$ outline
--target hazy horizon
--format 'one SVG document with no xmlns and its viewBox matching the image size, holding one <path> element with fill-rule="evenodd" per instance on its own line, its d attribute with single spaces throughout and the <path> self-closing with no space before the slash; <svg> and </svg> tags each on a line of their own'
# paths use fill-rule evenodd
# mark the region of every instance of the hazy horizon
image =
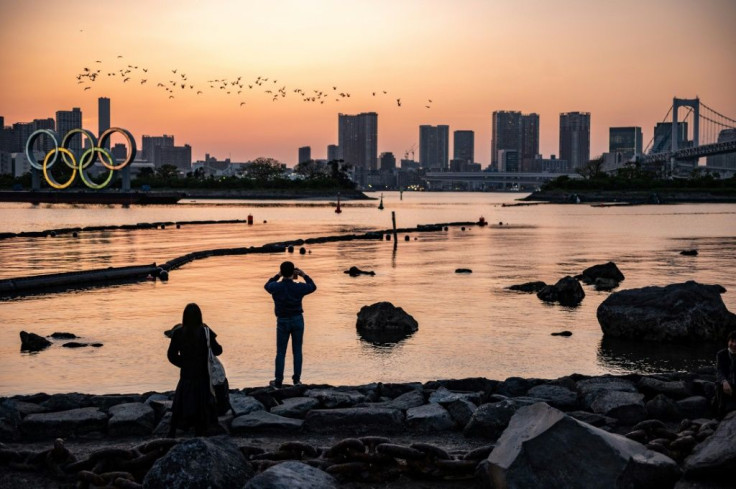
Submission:
<svg viewBox="0 0 736 489">
<path fill-rule="evenodd" d="M 0 2 L 0 65 L 0 113 L 7 125 L 55 116 L 55 111 L 82 108 L 85 127 L 97 133 L 97 97 L 111 98 L 112 124 L 130 129 L 140 144 L 141 135 L 175 135 L 176 145 L 191 144 L 193 161 L 203 159 L 204 153 L 241 162 L 268 155 L 293 166 L 300 146 L 311 146 L 313 158 L 325 158 L 327 144 L 337 144 L 337 113 L 378 112 L 378 152 L 391 151 L 399 159 L 413 144 L 418 158 L 419 125 L 447 124 L 454 130 L 474 130 L 476 161 L 486 167 L 490 159 L 491 113 L 508 109 L 540 115 L 540 153 L 558 155 L 560 112 L 591 112 L 591 157 L 607 151 L 609 126 L 641 126 L 645 145 L 651 140 L 654 125 L 662 120 L 674 97 L 700 99 L 726 116 L 736 117 L 735 2 L 727 0 L 619 0 L 599 4 L 579 0 L 467 1 L 411 0 L 358 2 L 314 1 L 240 2 L 236 1 L 153 3 L 136 0 L 120 5 L 83 0 L 63 2 Z M 93 82 L 84 74 L 101 70 Z"/>
</svg>

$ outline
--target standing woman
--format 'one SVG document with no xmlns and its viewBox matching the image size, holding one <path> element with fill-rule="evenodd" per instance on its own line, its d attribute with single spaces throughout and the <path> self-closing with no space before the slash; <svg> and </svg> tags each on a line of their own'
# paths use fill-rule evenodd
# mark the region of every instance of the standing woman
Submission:
<svg viewBox="0 0 736 489">
<path fill-rule="evenodd" d="M 191 303 L 184 308 L 182 323 L 182 327 L 174 330 L 167 354 L 168 360 L 180 369 L 180 378 L 176 388 L 172 408 L 172 415 L 169 433 L 169 437 L 175 437 L 177 427 L 185 428 L 194 425 L 196 437 L 205 435 L 209 424 L 217 424 L 216 403 L 210 388 L 207 341 L 201 310 L 197 304 Z M 210 330 L 210 348 L 215 355 L 222 354 L 222 348 L 216 339 L 216 334 Z"/>
</svg>

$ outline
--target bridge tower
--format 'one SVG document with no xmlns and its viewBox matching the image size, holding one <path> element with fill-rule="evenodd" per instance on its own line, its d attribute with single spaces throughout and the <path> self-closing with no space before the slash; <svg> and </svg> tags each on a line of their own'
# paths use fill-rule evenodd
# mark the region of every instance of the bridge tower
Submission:
<svg viewBox="0 0 736 489">
<path fill-rule="evenodd" d="M 699 141 L 700 103 L 699 98 L 691 99 L 681 99 L 673 97 L 672 114 L 671 143 L 671 151 L 673 155 L 678 149 L 678 111 L 679 107 L 691 107 L 694 113 L 693 124 L 693 146 L 696 147 L 699 145 Z M 675 159 L 673 156 L 670 160 L 670 174 L 673 173 L 675 165 Z"/>
</svg>

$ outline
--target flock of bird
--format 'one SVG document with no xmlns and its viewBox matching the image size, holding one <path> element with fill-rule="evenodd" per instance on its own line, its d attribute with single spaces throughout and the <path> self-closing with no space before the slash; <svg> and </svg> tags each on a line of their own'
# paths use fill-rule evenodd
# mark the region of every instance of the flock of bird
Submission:
<svg viewBox="0 0 736 489">
<path fill-rule="evenodd" d="M 199 96 L 212 91 L 235 98 L 241 108 L 246 107 L 246 95 L 259 93 L 268 97 L 274 103 L 286 98 L 289 93 L 301 98 L 301 102 L 320 104 L 327 102 L 338 102 L 351 98 L 351 93 L 334 86 L 320 90 L 316 89 L 306 90 L 299 88 L 287 89 L 286 84 L 279 84 L 278 80 L 261 76 L 249 81 L 240 76 L 234 79 L 220 78 L 208 80 L 204 83 L 194 83 L 184 72 L 177 68 L 173 68 L 157 81 L 155 88 L 161 91 L 171 99 L 190 93 Z M 76 76 L 77 82 L 85 90 L 91 90 L 97 79 L 103 77 L 120 80 L 124 84 L 147 84 L 149 80 L 148 68 L 125 62 L 123 56 L 117 55 L 118 67 L 103 69 L 108 64 L 99 59 L 89 66 L 84 67 Z M 371 91 L 371 97 L 390 97 L 388 91 L 384 90 Z M 431 108 L 432 100 L 428 98 L 424 105 L 427 110 Z M 402 107 L 402 100 L 399 96 L 395 101 L 397 107 Z"/>
</svg>

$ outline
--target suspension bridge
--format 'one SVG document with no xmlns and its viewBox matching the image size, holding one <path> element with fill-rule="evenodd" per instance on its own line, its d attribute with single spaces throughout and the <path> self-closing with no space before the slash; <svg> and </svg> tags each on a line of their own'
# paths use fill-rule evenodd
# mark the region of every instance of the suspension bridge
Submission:
<svg viewBox="0 0 736 489">
<path fill-rule="evenodd" d="M 736 152 L 736 119 L 729 117 L 710 107 L 698 98 L 690 99 L 673 98 L 673 102 L 663 120 L 655 129 L 655 134 L 642 155 L 636 155 L 634 161 L 650 167 L 659 167 L 664 175 L 675 176 L 689 174 L 695 169 L 699 158 Z M 708 164 L 707 169 L 714 171 L 723 170 L 732 171 L 736 169 L 730 166 L 721 168 Z M 687 112 L 680 122 L 678 115 L 681 108 L 687 108 Z M 688 139 L 688 123 L 692 124 L 692 137 Z"/>
</svg>

